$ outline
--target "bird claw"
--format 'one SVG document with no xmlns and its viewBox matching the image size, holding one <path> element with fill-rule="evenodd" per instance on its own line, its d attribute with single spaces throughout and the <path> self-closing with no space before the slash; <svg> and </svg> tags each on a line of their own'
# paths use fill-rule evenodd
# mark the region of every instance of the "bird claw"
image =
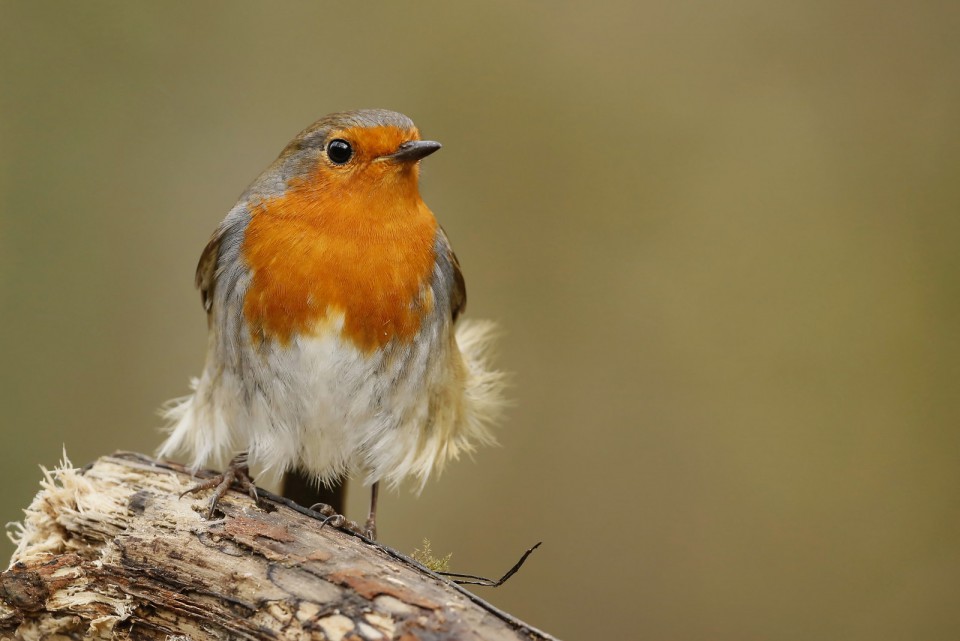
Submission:
<svg viewBox="0 0 960 641">
<path fill-rule="evenodd" d="M 227 469 L 220 473 L 187 489 L 178 496 L 182 499 L 186 495 L 202 491 L 208 489 L 215 488 L 209 504 L 206 517 L 209 521 L 214 519 L 216 508 L 220 500 L 232 486 L 236 485 L 240 489 L 247 492 L 257 506 L 261 506 L 260 498 L 256 487 L 249 473 L 245 454 L 233 459 L 228 465 Z"/>
<path fill-rule="evenodd" d="M 317 512 L 321 514 L 326 517 L 338 514 L 337 513 L 334 508 L 328 504 L 324 503 L 317 503 L 312 505 L 308 508 L 312 511 Z"/>
<path fill-rule="evenodd" d="M 321 529 L 328 524 L 335 528 L 342 528 L 348 523 L 346 518 L 340 514 L 332 514 L 324 518 L 321 524 L 320 529 Z"/>
<path fill-rule="evenodd" d="M 348 519 L 343 515 L 337 513 L 330 505 L 322 503 L 318 503 L 311 506 L 310 510 L 320 513 L 323 517 L 320 528 L 321 530 L 328 524 L 335 528 L 345 530 L 371 538 L 375 538 L 370 535 L 371 531 L 368 523 L 367 527 L 362 527 L 356 522 Z M 372 533 L 375 535 L 375 528 Z"/>
</svg>

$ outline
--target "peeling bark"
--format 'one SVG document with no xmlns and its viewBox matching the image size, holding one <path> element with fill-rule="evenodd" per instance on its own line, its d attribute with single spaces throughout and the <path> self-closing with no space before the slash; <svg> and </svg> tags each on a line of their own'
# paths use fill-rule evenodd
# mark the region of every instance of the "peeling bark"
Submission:
<svg viewBox="0 0 960 641">
<path fill-rule="evenodd" d="M 218 505 L 225 518 L 213 521 L 203 520 L 204 501 L 177 498 L 193 479 L 179 466 L 158 463 L 139 455 L 120 453 L 100 459 L 83 470 L 64 468 L 48 474 L 14 537 L 19 543 L 8 570 L 0 575 L 0 639 L 95 639 L 182 640 L 245 639 L 378 641 L 388 639 L 551 639 L 391 549 L 330 527 L 321 529 L 316 514 L 265 492 L 267 512 L 256 507 L 248 496 L 230 491 Z"/>
</svg>

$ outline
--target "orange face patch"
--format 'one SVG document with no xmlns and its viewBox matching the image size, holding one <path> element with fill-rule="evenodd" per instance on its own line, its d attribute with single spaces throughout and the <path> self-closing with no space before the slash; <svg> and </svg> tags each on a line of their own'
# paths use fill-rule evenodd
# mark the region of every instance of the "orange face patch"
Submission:
<svg viewBox="0 0 960 641">
<path fill-rule="evenodd" d="M 355 150 L 357 161 L 354 166 L 359 166 L 395 152 L 403 142 L 421 139 L 417 129 L 404 130 L 389 126 L 379 126 L 377 127 L 353 127 L 332 132 L 328 135 L 328 139 L 343 139 L 352 144 Z"/>
<path fill-rule="evenodd" d="M 339 168 L 320 160 L 310 175 L 290 181 L 286 193 L 254 204 L 241 253 L 254 275 L 244 303 L 244 313 L 255 341 L 275 339 L 287 344 L 294 335 L 312 334 L 331 313 L 343 313 L 343 335 L 361 350 L 370 351 L 393 340 L 410 341 L 419 329 L 422 317 L 432 306 L 428 285 L 433 273 L 436 220 L 419 196 L 416 163 L 400 164 L 379 158 L 396 150 L 400 143 L 417 138 L 416 133 L 385 127 L 350 129 L 331 136 L 347 139 L 355 148 L 355 160 Z"/>
</svg>

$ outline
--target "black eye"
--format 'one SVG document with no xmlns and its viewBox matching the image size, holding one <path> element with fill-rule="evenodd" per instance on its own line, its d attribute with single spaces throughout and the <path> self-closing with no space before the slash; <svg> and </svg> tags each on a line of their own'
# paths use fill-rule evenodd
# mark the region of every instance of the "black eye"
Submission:
<svg viewBox="0 0 960 641">
<path fill-rule="evenodd" d="M 329 159 L 334 163 L 340 165 L 344 164 L 349 161 L 353 154 L 353 148 L 348 142 L 342 139 L 335 139 L 327 144 L 327 154 Z"/>
</svg>

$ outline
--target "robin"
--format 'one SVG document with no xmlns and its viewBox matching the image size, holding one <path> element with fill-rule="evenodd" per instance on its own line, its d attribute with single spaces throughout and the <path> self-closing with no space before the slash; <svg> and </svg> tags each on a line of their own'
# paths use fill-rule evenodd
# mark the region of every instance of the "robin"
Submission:
<svg viewBox="0 0 960 641">
<path fill-rule="evenodd" d="M 489 430 L 502 404 L 503 377 L 489 366 L 487 356 L 494 328 L 491 323 L 462 321 L 467 295 L 461 268 L 446 235 L 419 194 L 419 161 L 442 148 L 439 143 L 422 139 L 410 118 L 388 110 L 361 110 L 327 115 L 300 133 L 242 195 L 214 233 L 200 258 L 195 277 L 208 318 L 208 348 L 203 374 L 192 382 L 192 394 L 172 402 L 165 411 L 169 433 L 159 455 L 186 457 L 192 469 L 211 465 L 226 471 L 184 493 L 213 489 L 208 515 L 235 482 L 256 497 L 250 470 L 277 478 L 285 472 L 298 472 L 318 487 L 358 474 L 371 489 L 370 511 L 363 532 L 375 538 L 378 488 L 412 478 L 418 490 L 446 461 L 493 440 Z"/>
</svg>

